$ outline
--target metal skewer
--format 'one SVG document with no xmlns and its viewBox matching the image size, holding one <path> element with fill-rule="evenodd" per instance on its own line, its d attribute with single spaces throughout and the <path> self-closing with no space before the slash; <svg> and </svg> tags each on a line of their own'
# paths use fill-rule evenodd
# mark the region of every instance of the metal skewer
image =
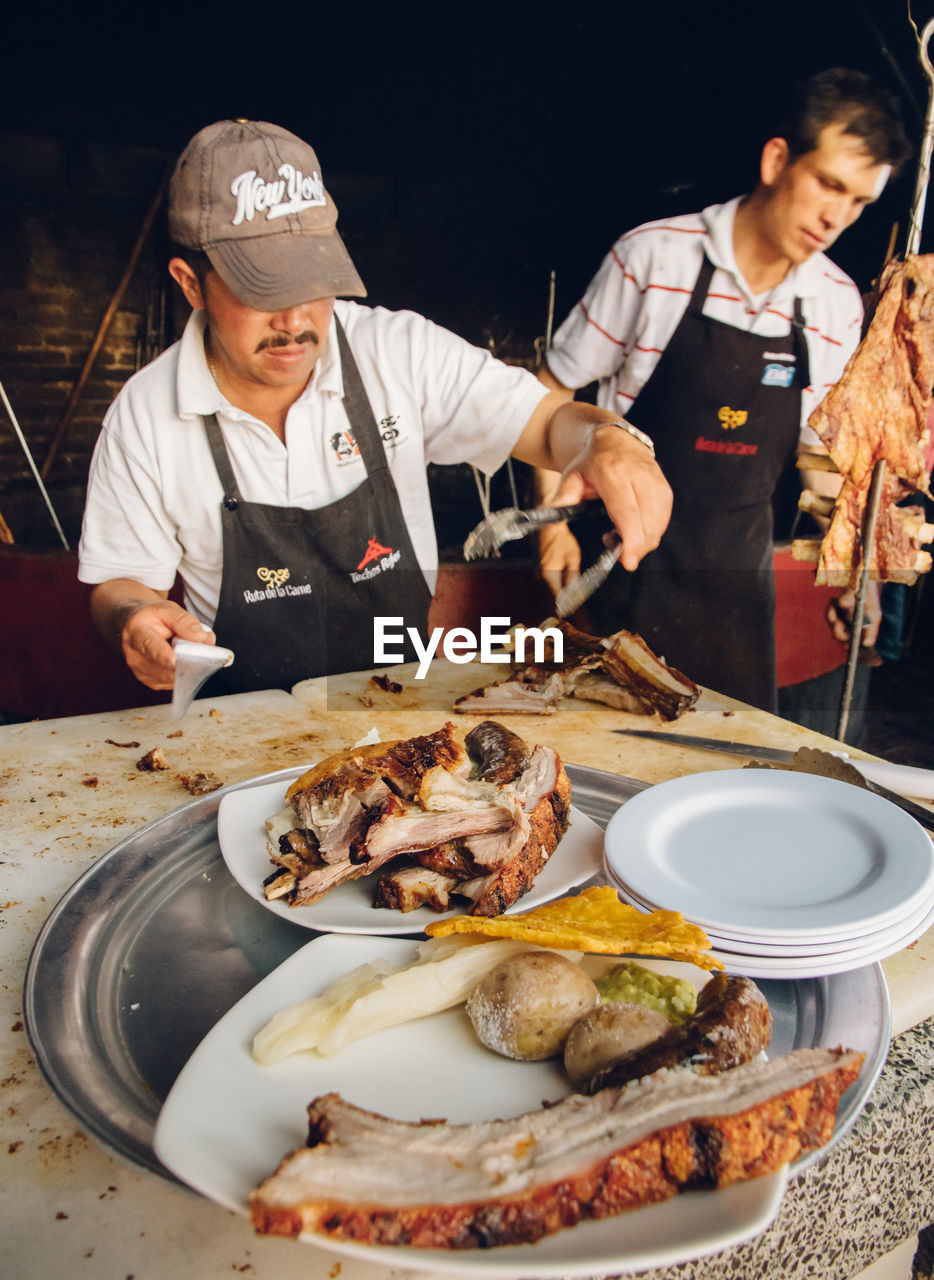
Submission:
<svg viewBox="0 0 934 1280">
<path fill-rule="evenodd" d="M 920 35 L 915 31 L 918 41 L 918 56 L 930 84 L 928 107 L 921 146 L 918 171 L 906 246 L 906 255 L 918 253 L 929 181 L 931 160 L 934 147 L 934 67 L 928 54 L 927 48 L 934 30 L 934 17 L 924 27 Z"/>
<path fill-rule="evenodd" d="M 868 498 L 863 531 L 863 560 L 852 619 L 845 681 L 836 738 L 843 742 L 848 723 L 855 673 L 860 651 L 866 595 L 870 578 L 870 567 L 880 500 L 886 469 L 886 461 L 883 457 L 875 462 Z"/>
<path fill-rule="evenodd" d="M 886 468 L 885 459 L 879 459 L 875 464 L 868 498 L 863 533 L 863 560 L 853 613 L 846 671 L 837 731 L 838 740 L 844 739 L 849 717 L 856 668 L 859 656 L 866 595 L 868 590 L 880 496 Z M 928 54 L 928 45 L 934 32 L 934 18 L 928 21 L 919 35 L 915 24 L 908 15 L 918 41 L 918 56 L 929 82 L 928 107 L 920 153 L 918 171 L 906 244 L 906 257 L 918 253 L 929 182 L 932 153 L 934 149 L 934 67 Z"/>
<path fill-rule="evenodd" d="M 31 471 L 46 505 L 56 530 L 65 549 L 70 550 L 69 544 L 55 511 L 32 454 L 2 383 L 0 381 L 0 397 L 24 452 Z"/>
</svg>

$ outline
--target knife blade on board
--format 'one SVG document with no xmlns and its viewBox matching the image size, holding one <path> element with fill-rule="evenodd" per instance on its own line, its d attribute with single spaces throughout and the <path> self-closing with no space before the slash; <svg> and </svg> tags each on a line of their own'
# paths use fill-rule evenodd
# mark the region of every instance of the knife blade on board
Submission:
<svg viewBox="0 0 934 1280">
<path fill-rule="evenodd" d="M 853 767 L 862 775 L 868 789 L 900 806 L 928 830 L 934 831 L 934 812 L 915 804 L 900 792 L 907 791 L 913 796 L 925 799 L 934 799 L 934 771 L 879 761 L 866 761 L 849 756 L 845 751 L 829 753 Z M 654 740 L 703 750 L 784 763 L 794 763 L 796 753 L 792 750 L 741 742 L 692 736 L 668 731 L 640 729 L 614 729 L 617 734 Z"/>
</svg>

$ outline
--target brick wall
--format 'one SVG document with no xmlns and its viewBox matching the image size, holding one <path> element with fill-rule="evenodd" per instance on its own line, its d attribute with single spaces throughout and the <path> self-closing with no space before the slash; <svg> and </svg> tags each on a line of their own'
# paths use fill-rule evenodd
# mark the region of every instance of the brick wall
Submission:
<svg viewBox="0 0 934 1280">
<path fill-rule="evenodd" d="M 38 469 L 42 469 L 71 393 L 126 267 L 169 158 L 155 151 L 0 134 L 0 378 Z M 77 538 L 88 464 L 104 411 L 128 376 L 161 348 L 165 339 L 167 292 L 163 283 L 161 225 L 158 220 L 147 241 L 80 397 L 71 424 L 46 479 L 46 486 L 69 540 Z M 0 411 L 0 510 L 18 543 L 57 546 L 58 537 L 6 411 Z"/>
</svg>

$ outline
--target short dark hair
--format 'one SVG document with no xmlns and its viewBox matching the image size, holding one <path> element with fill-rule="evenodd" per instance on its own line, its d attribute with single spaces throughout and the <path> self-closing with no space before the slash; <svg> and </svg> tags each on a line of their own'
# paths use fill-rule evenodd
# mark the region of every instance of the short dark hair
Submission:
<svg viewBox="0 0 934 1280">
<path fill-rule="evenodd" d="M 783 137 L 788 144 L 792 161 L 817 148 L 821 132 L 829 125 L 840 124 L 845 133 L 860 137 L 876 164 L 890 164 L 896 173 L 911 155 L 911 147 L 906 137 L 897 98 L 861 71 L 844 68 L 832 68 L 813 75 L 794 90 L 786 113 L 769 136 Z"/>
</svg>

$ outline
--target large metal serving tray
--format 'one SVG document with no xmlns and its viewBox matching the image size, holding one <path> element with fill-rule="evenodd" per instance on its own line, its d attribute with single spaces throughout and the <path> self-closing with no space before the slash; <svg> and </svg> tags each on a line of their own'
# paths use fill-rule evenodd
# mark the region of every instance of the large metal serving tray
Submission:
<svg viewBox="0 0 934 1280">
<path fill-rule="evenodd" d="M 159 1110 L 181 1069 L 204 1035 L 246 992 L 315 934 L 268 911 L 239 887 L 226 868 L 217 841 L 216 816 L 221 797 L 229 791 L 299 776 L 301 768 L 268 774 L 191 801 L 120 841 L 76 882 L 53 909 L 36 940 L 27 971 L 24 996 L 25 1021 L 32 1048 L 50 1085 L 83 1126 L 106 1146 L 140 1166 L 169 1178 L 151 1148 Z M 838 1113 L 836 1137 L 850 1129 L 884 1065 L 890 1038 L 889 998 L 881 966 L 875 964 L 836 976 L 795 980 L 759 980 L 776 1022 L 769 1052 L 774 1056 L 801 1047 L 844 1044 L 867 1053 L 862 1076 L 844 1097 Z M 594 769 L 568 765 L 576 805 L 601 826 L 645 783 Z M 826 1148 L 798 1162 L 795 1172 L 826 1153 Z"/>
</svg>

